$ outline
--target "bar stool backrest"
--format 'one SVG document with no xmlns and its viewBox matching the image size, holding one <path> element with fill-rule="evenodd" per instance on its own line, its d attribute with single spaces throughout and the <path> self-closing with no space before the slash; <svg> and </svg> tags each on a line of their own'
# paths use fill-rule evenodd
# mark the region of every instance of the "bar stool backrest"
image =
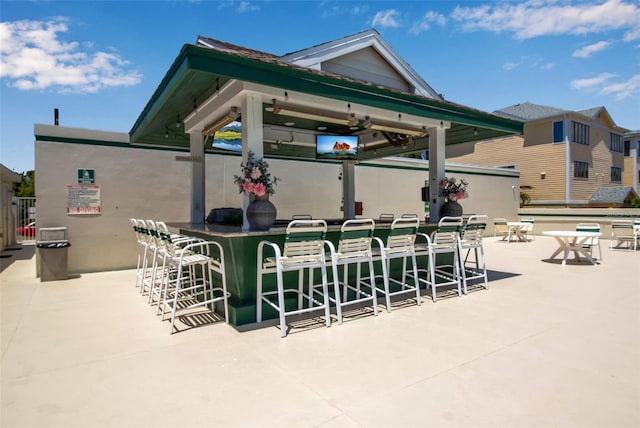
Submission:
<svg viewBox="0 0 640 428">
<path fill-rule="evenodd" d="M 600 224 L 596 223 L 580 223 L 576 225 L 576 231 L 587 232 L 600 232 Z"/>
<path fill-rule="evenodd" d="M 371 243 L 375 226 L 374 220 L 370 219 L 357 219 L 355 220 L 348 220 L 342 225 L 340 237 L 337 251 L 344 256 L 359 257 L 368 256 L 371 252 Z"/>
<path fill-rule="evenodd" d="M 282 264 L 292 263 L 315 262 L 322 262 L 324 259 L 324 245 L 327 229 L 327 223 L 323 220 L 293 220 L 287 227 L 284 246 Z"/>
<path fill-rule="evenodd" d="M 446 246 L 456 246 L 462 230 L 463 222 L 462 217 L 455 217 L 445 216 L 440 219 L 437 229 L 433 232 L 432 231 L 431 240 L 433 245 Z"/>
<path fill-rule="evenodd" d="M 381 213 L 379 217 L 379 221 L 384 222 L 392 222 L 394 219 L 394 214 L 390 213 Z"/>
<path fill-rule="evenodd" d="M 484 232 L 487 226 L 488 219 L 488 215 L 471 215 L 468 219 L 464 228 L 462 231 L 461 239 L 465 241 L 476 241 L 481 240 Z"/>
<path fill-rule="evenodd" d="M 397 252 L 402 252 L 413 251 L 417 232 L 419 225 L 419 219 L 416 217 L 407 217 L 403 218 L 399 218 L 393 221 L 391 227 L 387 241 L 386 250 L 387 254 Z"/>
</svg>

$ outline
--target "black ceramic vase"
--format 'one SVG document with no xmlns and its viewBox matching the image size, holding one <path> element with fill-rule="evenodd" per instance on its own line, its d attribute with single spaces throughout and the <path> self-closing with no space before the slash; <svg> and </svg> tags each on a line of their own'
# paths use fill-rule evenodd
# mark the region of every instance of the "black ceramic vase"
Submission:
<svg viewBox="0 0 640 428">
<path fill-rule="evenodd" d="M 463 207 L 456 201 L 448 201 L 442 205 L 440 211 L 440 216 L 442 217 L 449 216 L 454 217 L 458 217 L 462 216 L 463 212 Z"/>
<path fill-rule="evenodd" d="M 265 194 L 264 196 L 255 196 L 254 200 L 249 205 L 247 209 L 247 218 L 251 230 L 269 230 L 273 225 L 276 219 L 277 213 L 276 207 L 269 200 L 269 195 Z"/>
</svg>

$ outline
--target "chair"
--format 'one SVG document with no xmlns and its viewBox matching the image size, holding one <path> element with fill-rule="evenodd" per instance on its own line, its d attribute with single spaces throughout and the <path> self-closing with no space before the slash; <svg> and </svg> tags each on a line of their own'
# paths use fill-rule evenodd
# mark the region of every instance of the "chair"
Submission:
<svg viewBox="0 0 640 428">
<path fill-rule="evenodd" d="M 611 223 L 611 232 L 610 249 L 618 249 L 626 243 L 629 250 L 633 249 L 635 251 L 637 247 L 637 236 L 633 226 L 633 222 L 630 220 L 613 220 Z"/>
<path fill-rule="evenodd" d="M 258 243 L 256 301 L 256 319 L 258 323 L 262 322 L 262 306 L 264 302 L 278 312 L 281 335 L 284 339 L 287 334 L 286 316 L 290 315 L 307 313 L 323 309 L 325 314 L 325 323 L 328 328 L 331 324 L 329 298 L 327 281 L 327 263 L 324 249 L 327 226 L 325 220 L 294 220 L 287 226 L 283 250 L 275 243 L 264 240 Z M 314 296 L 313 272 L 314 268 L 320 268 L 322 284 L 322 301 L 318 301 Z M 298 271 L 298 289 L 285 288 L 283 274 L 290 271 Z M 267 274 L 276 274 L 276 291 L 264 291 L 263 286 L 263 277 Z M 298 296 L 298 303 L 295 309 L 288 310 L 285 298 L 289 294 L 294 294 Z M 305 293 L 304 284 L 304 273 L 307 269 L 309 273 L 308 284 L 309 289 Z M 274 256 L 266 257 L 264 248 L 270 248 Z M 303 307 L 305 297 L 308 302 L 307 307 Z"/>
<path fill-rule="evenodd" d="M 512 234 L 515 234 L 515 230 L 507 224 L 507 220 L 504 218 L 494 218 L 493 222 L 494 226 L 494 237 L 499 235 L 503 236 L 501 240 L 506 240 L 510 243 Z"/>
<path fill-rule="evenodd" d="M 472 215 L 467 220 L 462 230 L 459 242 L 459 251 L 460 263 L 463 285 L 463 292 L 467 295 L 468 287 L 468 281 L 476 279 L 483 279 L 483 288 L 488 289 L 488 282 L 483 244 L 483 235 L 487 225 L 488 220 L 488 216 L 484 215 Z M 473 249 L 474 257 L 472 266 L 468 266 L 468 259 Z M 462 259 L 464 250 L 467 250 L 466 255 Z"/>
<path fill-rule="evenodd" d="M 178 312 L 192 309 L 198 307 L 206 307 L 211 306 L 211 310 L 215 313 L 215 303 L 223 302 L 225 322 L 228 323 L 228 299 L 231 294 L 227 291 L 226 282 L 224 253 L 221 245 L 217 242 L 201 240 L 187 244 L 177 252 L 176 256 L 170 259 L 170 264 L 176 269 L 175 286 L 171 288 L 163 288 L 163 297 L 159 303 L 162 308 L 162 320 L 167 310 L 171 313 L 170 334 L 174 334 L 175 319 Z M 220 278 L 220 284 L 216 285 L 218 281 L 216 277 Z"/>
<path fill-rule="evenodd" d="M 419 255 L 427 255 L 428 259 L 428 270 L 422 269 L 420 270 L 427 273 L 427 279 L 421 279 L 431 291 L 433 303 L 437 301 L 437 289 L 441 287 L 447 287 L 455 285 L 457 289 L 458 296 L 462 295 L 461 285 L 459 240 L 463 222 L 462 217 L 457 217 L 445 216 L 440 219 L 437 229 L 429 236 L 425 234 L 420 234 L 426 243 L 417 245 L 417 250 Z M 452 260 L 451 265 L 446 262 L 438 265 L 438 254 L 449 254 Z"/>
<path fill-rule="evenodd" d="M 525 237 L 528 241 L 530 235 L 532 240 L 535 240 L 534 229 L 535 218 L 533 217 L 523 217 L 519 220 L 523 223 L 527 223 L 527 226 L 521 227 L 521 232 Z"/>
<path fill-rule="evenodd" d="M 602 255 L 600 243 L 600 239 L 598 237 L 594 237 L 586 240 L 584 244 L 583 243 L 583 247 L 593 258 L 593 248 L 597 246 L 599 253 L 599 259 L 602 260 Z M 596 223 L 578 223 L 576 226 L 576 231 L 589 232 L 601 232 L 600 224 Z"/>
<path fill-rule="evenodd" d="M 345 306 L 368 303 L 372 304 L 374 315 L 378 315 L 377 294 L 375 290 L 375 283 L 372 244 L 375 222 L 371 219 L 359 219 L 357 220 L 348 220 L 342 225 L 337 250 L 330 241 L 325 242 L 330 249 L 330 258 L 335 289 L 333 301 L 336 306 L 337 315 L 339 324 L 343 323 L 343 316 L 342 311 Z M 355 283 L 351 284 L 349 280 L 349 266 L 354 264 L 356 268 Z M 362 263 L 367 263 L 369 283 L 362 280 Z M 339 266 L 343 267 L 341 281 L 338 270 Z"/>
<path fill-rule="evenodd" d="M 130 221 L 135 234 L 139 249 L 137 258 L 136 277 L 136 281 L 135 286 L 138 287 L 144 280 L 145 272 L 144 268 L 146 265 L 146 260 L 148 245 L 146 225 L 143 221 L 131 217 Z"/>
<path fill-rule="evenodd" d="M 418 275 L 415 245 L 419 224 L 419 219 L 416 217 L 398 218 L 393 221 L 390 228 L 386 243 L 384 243 L 378 238 L 373 238 L 379 247 L 374 250 L 374 259 L 381 261 L 382 272 L 383 288 L 375 285 L 377 291 L 384 294 L 387 312 L 391 312 L 391 297 L 411 293 L 415 293 L 417 304 L 421 305 L 420 283 Z M 400 279 L 391 277 L 391 260 L 402 259 L 402 269 Z M 411 274 L 407 269 L 407 259 L 411 260 Z M 414 279 L 412 284 L 407 283 L 407 277 Z M 391 288 L 391 283 L 398 287 Z M 378 274 L 375 278 L 380 278 Z"/>
<path fill-rule="evenodd" d="M 393 215 L 395 214 L 385 213 L 380 214 L 380 215 L 378 220 L 381 222 L 386 222 L 390 223 L 393 222 L 395 216 Z"/>
<path fill-rule="evenodd" d="M 154 263 L 149 283 L 149 296 L 148 300 L 149 304 L 154 304 L 154 296 L 158 305 L 158 314 L 160 312 L 168 291 L 176 286 L 178 275 L 178 264 L 180 256 L 184 256 L 187 254 L 182 251 L 187 245 L 204 241 L 203 239 L 170 233 L 165 223 L 161 221 L 156 221 L 153 235 L 155 240 L 155 252 Z"/>
<path fill-rule="evenodd" d="M 141 272 L 140 294 L 144 295 L 146 289 L 152 290 L 155 279 L 155 275 L 157 267 L 157 259 L 159 248 L 159 244 L 158 235 L 156 229 L 156 223 L 152 220 L 145 220 L 139 219 L 138 222 L 139 226 L 146 236 L 146 249 Z"/>
<path fill-rule="evenodd" d="M 295 214 L 292 216 L 292 220 L 312 220 L 312 215 L 308 214 Z"/>
</svg>

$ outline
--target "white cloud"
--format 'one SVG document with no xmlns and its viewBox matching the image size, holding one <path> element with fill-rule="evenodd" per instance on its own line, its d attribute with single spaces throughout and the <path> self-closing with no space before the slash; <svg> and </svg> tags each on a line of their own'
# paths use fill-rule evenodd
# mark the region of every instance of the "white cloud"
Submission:
<svg viewBox="0 0 640 428">
<path fill-rule="evenodd" d="M 609 42 L 602 41 L 585 46 L 573 52 L 573 57 L 582 58 L 589 58 L 592 54 L 608 48 L 612 44 Z"/>
<path fill-rule="evenodd" d="M 242 13 L 256 11 L 260 9 L 260 7 L 256 5 L 246 1 L 240 1 L 236 10 L 238 13 Z"/>
<path fill-rule="evenodd" d="M 508 71 L 512 70 L 518 67 L 523 63 L 521 62 L 507 62 L 502 65 L 502 68 Z"/>
<path fill-rule="evenodd" d="M 640 74 L 635 75 L 626 80 L 620 81 L 612 81 L 617 76 L 612 73 L 601 73 L 600 75 L 589 78 L 579 79 L 573 80 L 570 86 L 574 89 L 591 91 L 595 91 L 603 95 L 614 95 L 616 100 L 622 100 L 631 96 L 640 90 Z"/>
<path fill-rule="evenodd" d="M 525 67 L 529 69 L 533 69 L 545 71 L 551 70 L 555 67 L 555 63 L 545 62 L 539 57 L 534 55 L 535 56 L 525 56 L 521 57 L 519 61 L 512 61 L 503 63 L 502 68 L 507 71 L 510 71 L 521 67 Z"/>
<path fill-rule="evenodd" d="M 67 20 L 63 18 L 55 18 L 48 21 L 33 21 L 27 20 L 8 22 L 0 22 L 0 78 L 8 79 L 9 85 L 22 90 L 36 90 L 54 88 L 63 92 L 86 92 L 93 93 L 107 87 L 116 86 L 131 86 L 140 83 L 142 75 L 135 71 L 127 70 L 129 63 L 115 53 L 82 51 L 80 42 L 64 42 L 57 37 L 68 30 Z M 82 44 L 83 48 L 90 50 L 91 44 Z"/>
<path fill-rule="evenodd" d="M 640 74 L 636 74 L 630 78 L 626 81 L 614 83 L 609 84 L 604 86 L 600 92 L 603 94 L 614 94 L 617 101 L 622 100 L 631 96 L 640 90 Z"/>
<path fill-rule="evenodd" d="M 400 15 L 398 11 L 393 9 L 389 9 L 391 10 L 386 10 L 377 12 L 372 21 L 372 26 L 379 26 L 383 28 L 387 27 L 391 27 L 395 28 L 400 27 L 399 16 Z"/>
<path fill-rule="evenodd" d="M 609 73 L 601 73 L 600 75 L 590 78 L 578 79 L 571 81 L 571 87 L 575 89 L 591 89 L 599 87 L 603 85 L 607 81 L 616 76 L 615 74 Z"/>
<path fill-rule="evenodd" d="M 419 34 L 424 31 L 426 31 L 430 29 L 432 22 L 440 26 L 444 26 L 447 20 L 445 16 L 436 12 L 430 11 L 424 15 L 422 19 L 413 26 L 410 31 L 411 34 Z"/>
<path fill-rule="evenodd" d="M 597 33 L 610 30 L 625 30 L 624 41 L 632 41 L 640 38 L 640 5 L 636 2 L 626 2 L 622 0 L 608 0 L 595 3 L 579 2 L 571 2 L 567 0 L 531 0 L 521 3 L 499 3 L 474 7 L 464 7 L 456 6 L 450 17 L 461 23 L 463 29 L 470 31 L 484 30 L 498 33 L 503 32 L 513 33 L 514 37 L 518 39 L 526 39 L 545 35 Z"/>
</svg>

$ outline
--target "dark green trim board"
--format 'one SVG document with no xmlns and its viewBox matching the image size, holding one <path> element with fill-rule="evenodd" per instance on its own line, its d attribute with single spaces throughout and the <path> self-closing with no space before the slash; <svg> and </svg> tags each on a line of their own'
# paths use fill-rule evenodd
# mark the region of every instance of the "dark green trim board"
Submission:
<svg viewBox="0 0 640 428">
<path fill-rule="evenodd" d="M 153 150 L 166 151 L 188 152 L 190 150 L 186 149 L 173 147 L 138 146 L 133 146 L 128 143 L 124 143 L 102 140 L 80 139 L 76 138 L 61 137 L 42 135 L 35 135 L 36 142 L 50 142 L 74 144 L 87 145 L 93 145 L 122 148 L 133 149 Z"/>
<path fill-rule="evenodd" d="M 519 172 L 515 171 L 511 171 L 503 173 L 495 172 L 480 172 L 460 170 L 450 169 L 447 168 L 447 173 L 458 173 L 468 175 L 488 176 L 499 177 L 519 177 Z M 356 166 L 361 167 L 383 168 L 388 169 L 410 170 L 415 171 L 423 171 L 428 172 L 430 168 L 426 167 L 425 168 L 408 166 L 392 165 L 386 165 L 370 163 L 357 163 Z"/>
</svg>

